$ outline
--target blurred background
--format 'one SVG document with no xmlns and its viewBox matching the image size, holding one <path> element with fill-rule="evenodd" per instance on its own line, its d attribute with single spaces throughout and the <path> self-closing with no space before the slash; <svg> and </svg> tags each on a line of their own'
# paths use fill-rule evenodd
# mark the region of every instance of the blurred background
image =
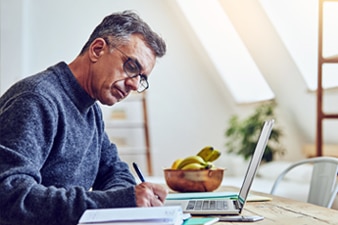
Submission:
<svg viewBox="0 0 338 225">
<path fill-rule="evenodd" d="M 94 28 L 107 15 L 113 12 L 127 10 L 134 10 L 158 33 L 164 38 L 167 44 L 167 54 L 159 59 L 149 79 L 150 87 L 144 96 L 131 96 L 130 102 L 123 102 L 111 107 L 103 107 L 109 135 L 118 146 L 123 156 L 128 161 L 137 161 L 149 175 L 163 176 L 162 169 L 170 166 L 174 159 L 194 154 L 206 145 L 211 145 L 222 151 L 222 158 L 217 162 L 223 167 L 235 167 L 235 161 L 242 159 L 227 153 L 225 132 L 229 126 L 229 119 L 234 115 L 244 118 L 249 115 L 261 104 L 272 100 L 276 102 L 276 124 L 283 132 L 281 142 L 286 150 L 284 155 L 277 155 L 275 160 L 293 161 L 310 156 L 315 151 L 316 135 L 316 101 L 318 45 L 318 0 L 312 0 L 235 0 L 117 0 L 113 1 L 109 0 L 0 0 L 1 14 L 0 90 L 1 95 L 17 80 L 41 71 L 61 61 L 70 63 L 78 54 Z M 333 64 L 329 64 L 323 70 L 326 74 L 324 108 L 330 112 L 338 112 L 337 98 L 338 68 Z M 324 55 L 338 54 L 338 23 L 330 24 L 338 20 L 330 17 L 326 21 L 327 28 L 324 33 Z M 326 154 L 338 154 L 337 142 L 338 120 L 324 121 L 323 134 Z M 326 9 L 329 16 L 338 15 L 338 8 L 334 5 L 328 5 Z M 146 150 L 149 150 L 151 171 L 147 167 Z M 146 124 L 144 124 L 144 104 L 146 108 Z M 147 131 L 149 139 L 144 138 Z"/>
</svg>

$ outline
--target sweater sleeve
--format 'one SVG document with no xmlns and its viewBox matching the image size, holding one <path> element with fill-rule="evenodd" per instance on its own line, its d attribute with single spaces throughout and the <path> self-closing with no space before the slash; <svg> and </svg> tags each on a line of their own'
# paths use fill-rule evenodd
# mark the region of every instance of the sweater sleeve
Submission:
<svg viewBox="0 0 338 225">
<path fill-rule="evenodd" d="M 135 180 L 131 173 L 130 173 L 128 165 L 119 158 L 115 144 L 111 143 L 106 133 L 105 132 L 103 139 L 103 145 L 101 153 L 101 157 L 98 175 L 94 184 L 93 187 L 94 190 L 105 190 L 113 188 L 115 189 L 119 188 L 123 188 L 131 184 L 135 185 Z"/>
<path fill-rule="evenodd" d="M 40 170 L 44 163 L 48 158 L 57 128 L 55 111 L 50 101 L 33 94 L 25 94 L 9 101 L 1 107 L 0 114 L 0 224 L 51 225 L 76 225 L 80 217 L 85 210 L 91 208 L 126 207 L 136 207 L 134 188 L 134 182 L 130 174 L 127 170 L 127 165 L 118 159 L 115 146 L 110 144 L 106 137 L 104 137 L 101 163 L 97 180 L 95 184 L 95 190 L 89 191 L 80 186 L 59 187 L 53 186 L 44 186 Z"/>
</svg>

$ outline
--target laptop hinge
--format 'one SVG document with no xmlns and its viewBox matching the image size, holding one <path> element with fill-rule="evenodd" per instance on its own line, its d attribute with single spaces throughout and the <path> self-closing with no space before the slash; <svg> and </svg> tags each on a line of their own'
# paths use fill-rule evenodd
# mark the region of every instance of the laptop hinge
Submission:
<svg viewBox="0 0 338 225">
<path fill-rule="evenodd" d="M 234 202 L 236 209 L 240 209 L 240 205 L 239 200 L 234 200 Z"/>
</svg>

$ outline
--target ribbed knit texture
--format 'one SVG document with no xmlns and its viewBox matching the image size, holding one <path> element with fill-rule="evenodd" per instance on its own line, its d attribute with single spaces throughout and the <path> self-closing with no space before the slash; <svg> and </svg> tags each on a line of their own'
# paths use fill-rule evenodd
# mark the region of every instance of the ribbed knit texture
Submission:
<svg viewBox="0 0 338 225">
<path fill-rule="evenodd" d="M 122 162 L 118 156 L 116 146 L 110 142 L 104 130 L 101 110 L 95 101 L 81 87 L 65 63 L 62 62 L 36 75 L 26 78 L 12 86 L 0 99 L 0 225 L 48 225 L 76 225 L 84 209 L 95 208 L 120 207 L 131 207 L 136 206 L 134 191 L 135 181 L 126 163 Z M 88 191 L 92 187 L 94 191 Z"/>
</svg>

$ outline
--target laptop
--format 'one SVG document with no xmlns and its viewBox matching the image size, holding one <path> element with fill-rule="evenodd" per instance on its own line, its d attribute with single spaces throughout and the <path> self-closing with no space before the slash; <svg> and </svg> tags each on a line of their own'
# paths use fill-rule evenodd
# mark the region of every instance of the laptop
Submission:
<svg viewBox="0 0 338 225">
<path fill-rule="evenodd" d="M 167 199 L 164 204 L 167 205 L 181 205 L 184 213 L 189 213 L 192 215 L 240 215 L 246 202 L 251 186 L 259 166 L 273 127 L 274 119 L 265 121 L 253 154 L 247 169 L 246 174 L 239 193 L 238 194 L 237 198 L 233 199 L 226 198 L 222 199 L 209 199 L 205 198 L 203 199 L 199 199 L 171 200 Z"/>
</svg>

